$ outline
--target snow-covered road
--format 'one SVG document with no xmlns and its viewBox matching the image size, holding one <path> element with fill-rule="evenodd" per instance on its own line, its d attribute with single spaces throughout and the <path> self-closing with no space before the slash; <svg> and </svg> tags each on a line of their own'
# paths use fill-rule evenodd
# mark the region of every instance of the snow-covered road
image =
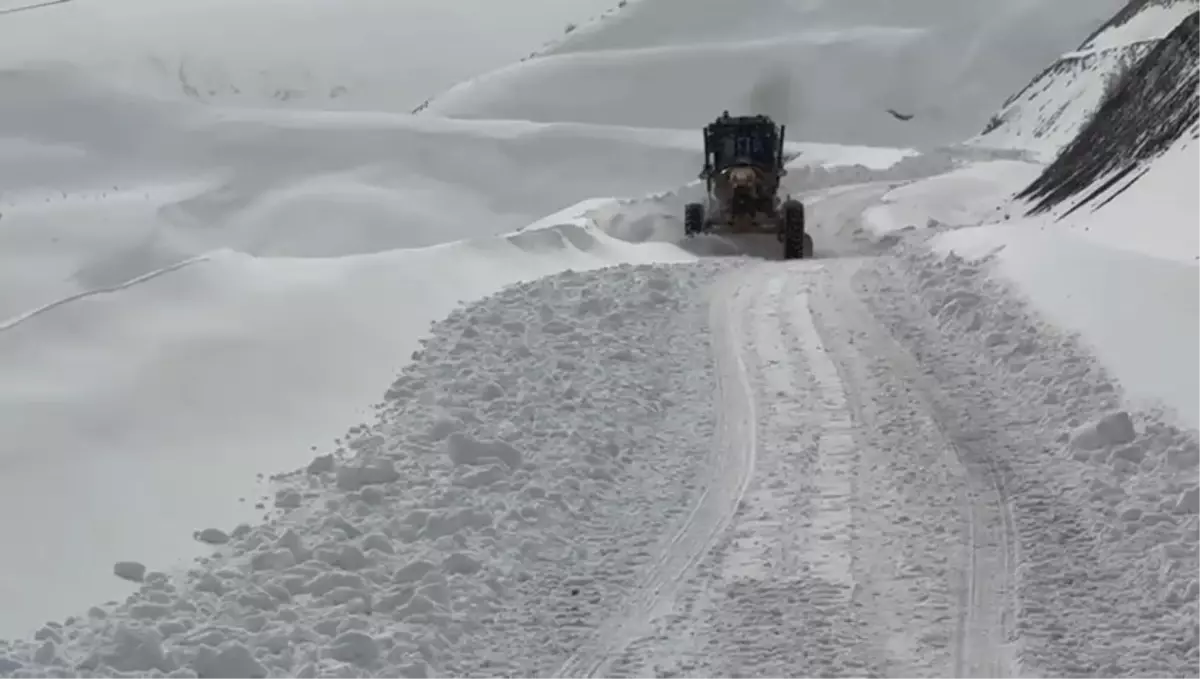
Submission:
<svg viewBox="0 0 1200 679">
<path fill-rule="evenodd" d="M 1154 413 L 1128 411 L 1112 378 L 1076 338 L 1048 324 L 986 273 L 987 261 L 942 260 L 918 246 L 871 238 L 862 229 L 862 215 L 888 188 L 880 182 L 824 192 L 811 206 L 830 258 L 804 263 L 727 260 L 706 290 L 716 384 L 717 457 L 705 476 L 711 484 L 665 541 L 671 545 L 593 636 L 557 672 L 569 676 L 878 676 L 1187 675 L 1196 664 L 1197 518 L 1194 473 L 1198 460 L 1195 434 Z"/>
<path fill-rule="evenodd" d="M 846 259 L 821 263 L 749 264 L 735 268 L 712 288 L 712 327 L 720 383 L 719 412 L 724 425 L 717 440 L 727 466 L 693 513 L 697 518 L 674 536 L 671 557 L 681 568 L 655 574 L 636 595 L 641 605 L 610 624 L 619 634 L 577 656 L 562 672 L 598 675 L 827 676 L 850 674 L 914 676 L 1008 676 L 1013 662 L 1009 648 L 1014 542 L 1003 497 L 983 470 L 964 464 L 931 407 L 918 370 L 860 303 L 848 281 L 864 260 Z"/>
</svg>

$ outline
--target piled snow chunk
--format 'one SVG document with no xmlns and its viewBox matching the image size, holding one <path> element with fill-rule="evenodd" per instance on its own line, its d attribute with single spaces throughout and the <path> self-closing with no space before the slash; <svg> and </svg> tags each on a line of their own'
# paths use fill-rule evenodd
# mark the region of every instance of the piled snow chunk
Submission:
<svg viewBox="0 0 1200 679">
<path fill-rule="evenodd" d="M 214 528 L 208 528 L 197 532 L 194 536 L 198 541 L 213 545 L 225 544 L 230 541 L 230 536 L 220 529 Z"/>
<path fill-rule="evenodd" d="M 328 650 L 328 657 L 351 664 L 366 667 L 372 666 L 378 659 L 380 655 L 380 647 L 376 640 L 368 635 L 359 631 L 349 630 L 338 635 L 333 641 Z"/>
<path fill-rule="evenodd" d="M 446 440 L 446 451 L 449 458 L 455 465 L 481 465 L 496 461 L 502 462 L 511 469 L 517 469 L 521 463 L 521 455 L 519 451 L 509 444 L 502 441 L 479 441 L 459 432 L 453 432 Z"/>
<path fill-rule="evenodd" d="M 134 561 L 123 561 L 115 564 L 113 569 L 116 576 L 129 581 L 140 582 L 144 579 L 147 570 L 145 565 Z"/>
<path fill-rule="evenodd" d="M 1132 419 L 1126 411 L 1119 411 L 1105 416 L 1076 430 L 1071 437 L 1071 445 L 1077 449 L 1089 451 L 1109 447 L 1128 444 L 1134 441 L 1136 436 Z"/>
<path fill-rule="evenodd" d="M 336 482 L 339 489 L 346 491 L 358 490 L 368 485 L 375 484 L 389 484 L 401 478 L 393 463 L 387 460 L 376 460 L 360 465 L 344 465 L 338 468 L 336 474 Z"/>
<path fill-rule="evenodd" d="M 199 677 L 217 677 L 261 679 L 270 675 L 268 669 L 256 659 L 247 647 L 239 643 L 230 643 L 216 650 L 208 646 L 201 646 L 193 662 L 193 667 Z"/>
<path fill-rule="evenodd" d="M 1200 511 L 1200 488 L 1194 487 L 1187 489 L 1180 493 L 1172 508 L 1175 514 L 1188 515 L 1197 515 Z"/>
<path fill-rule="evenodd" d="M 312 474 L 319 474 L 333 472 L 335 462 L 333 455 L 327 454 L 315 457 L 306 468 L 307 473 Z"/>
<path fill-rule="evenodd" d="M 128 599 L 0 649 L 0 673 L 216 676 L 431 676 L 485 674 L 548 675 L 635 584 L 638 565 L 652 559 L 673 522 L 684 520 L 704 456 L 679 456 L 677 446 L 703 450 L 712 432 L 710 396 L 714 387 L 707 343 L 704 287 L 723 264 L 624 266 L 588 273 L 570 272 L 513 287 L 466 307 L 434 326 L 420 357 L 394 382 L 373 424 L 355 427 L 337 450 L 320 455 L 298 472 L 277 477 L 276 512 L 264 525 L 198 531 L 195 539 L 221 548 L 177 580 L 130 561 L 113 571 L 141 586 Z M 579 567 L 597 575 L 587 598 L 572 594 L 568 585 Z M 638 359 L 614 364 L 606 356 L 621 350 Z"/>
<path fill-rule="evenodd" d="M 87 672 L 99 671 L 103 666 L 120 672 L 141 673 L 156 670 L 163 672 L 170 672 L 176 669 L 175 664 L 167 655 L 163 647 L 163 638 L 155 629 L 117 624 L 108 639 L 101 641 L 98 646 L 91 649 L 89 655 L 78 665 L 78 669 Z"/>
</svg>

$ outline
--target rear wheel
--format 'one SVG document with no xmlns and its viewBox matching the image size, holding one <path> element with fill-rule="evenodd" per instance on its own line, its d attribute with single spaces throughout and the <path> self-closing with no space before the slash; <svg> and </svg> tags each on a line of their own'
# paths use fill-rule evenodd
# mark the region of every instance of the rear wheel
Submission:
<svg viewBox="0 0 1200 679">
<path fill-rule="evenodd" d="M 684 224 L 686 236 L 693 236 L 699 233 L 703 230 L 704 222 L 704 206 L 700 203 L 690 203 L 685 206 Z"/>
<path fill-rule="evenodd" d="M 811 258 L 813 254 L 813 242 L 810 236 L 806 233 L 804 207 L 799 201 L 789 200 L 783 206 L 782 234 L 783 238 L 783 259 L 788 260 L 806 258 Z"/>
</svg>

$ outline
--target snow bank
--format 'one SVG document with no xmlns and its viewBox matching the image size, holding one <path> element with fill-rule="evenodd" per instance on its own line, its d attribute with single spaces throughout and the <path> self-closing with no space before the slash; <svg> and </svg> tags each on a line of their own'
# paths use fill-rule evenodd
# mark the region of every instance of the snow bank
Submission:
<svg viewBox="0 0 1200 679">
<path fill-rule="evenodd" d="M 763 0 L 750 12 L 733 2 L 698 11 L 685 0 L 637 3 L 577 41 L 568 41 L 547 55 L 472 79 L 434 99 L 425 113 L 466 118 L 493 118 L 586 122 L 696 130 L 722 110 L 763 112 L 791 125 L 794 140 L 907 147 L 959 141 L 978 129 L 997 102 L 1027 79 L 1028 74 L 1064 52 L 1071 44 L 1117 8 L 1115 0 L 1043 3 L 941 2 L 909 3 L 902 12 L 883 0 L 861 0 L 851 3 L 801 3 L 784 0 Z M 889 108 L 914 116 L 903 122 L 886 113 Z M 636 106 L 613 107 L 616 102 L 637 102 Z M 1022 50 L 1010 48 L 1019 40 Z"/>
<path fill-rule="evenodd" d="M 838 144 L 805 143 L 796 145 L 800 148 L 797 157 L 788 163 L 788 167 L 820 165 L 827 168 L 856 165 L 875 170 L 886 170 L 906 159 L 918 156 L 919 152 L 913 149 L 861 146 Z"/>
<path fill-rule="evenodd" d="M 906 184 L 890 191 L 881 198 L 880 205 L 869 208 L 863 213 L 864 226 L 875 234 L 882 235 L 910 228 L 943 225 L 962 226 L 979 224 L 1007 219 L 1011 210 L 1009 203 L 1014 192 L 1037 176 L 1042 167 L 1033 163 L 1000 160 L 974 163 L 946 173 Z"/>
<path fill-rule="evenodd" d="M 695 292 L 711 276 L 705 268 L 625 265 L 594 274 L 571 272 L 509 288 L 442 320 L 388 391 L 375 422 L 357 426 L 334 454 L 317 456 L 306 468 L 282 478 L 272 503 L 278 511 L 266 524 L 203 532 L 220 547 L 185 575 L 174 577 L 150 570 L 124 602 L 94 608 L 86 615 L 46 626 L 32 641 L 0 645 L 0 674 L 23 672 L 109 676 L 116 672 L 191 672 L 204 676 L 340 676 L 365 672 L 389 676 L 551 673 L 639 575 L 636 566 L 657 559 L 670 526 L 684 521 L 697 487 L 687 481 L 705 466 L 713 424 L 692 415 L 714 388 L 708 357 L 705 297 Z"/>
<path fill-rule="evenodd" d="M 960 459 L 987 475 L 1009 507 L 1017 548 L 1014 636 L 1022 676 L 1188 676 L 1200 662 L 1198 635 L 1197 468 L 1200 452 L 1195 429 L 1183 430 L 1149 412 L 1130 411 L 1122 402 L 1116 382 L 1079 341 L 1042 320 L 987 271 L 988 265 L 905 247 L 894 258 L 877 260 L 871 273 L 860 277 L 860 293 L 946 395 L 934 405 L 944 426 L 959 428 L 961 439 Z M 1158 330 L 1142 326 L 1141 352 L 1160 350 Z M 1109 307 L 1124 317 L 1135 309 L 1116 299 Z M 1195 379 L 1196 369 L 1179 364 L 1175 371 Z M 1101 300 L 1109 290 L 1091 290 L 1088 298 Z M 1058 254 L 1077 255 L 1076 247 Z"/>
<path fill-rule="evenodd" d="M 1098 202 L 1104 204 L 1101 209 L 1079 211 L 1057 221 L 1053 228 L 1070 230 L 1073 234 L 1109 247 L 1196 266 L 1200 258 L 1200 230 L 1194 227 L 1200 219 L 1195 187 L 1200 186 L 1200 145 L 1195 138 L 1185 136 L 1149 165 L 1139 180 L 1125 190 L 1100 196 Z"/>
<path fill-rule="evenodd" d="M 879 205 L 867 209 L 862 216 L 864 226 L 878 237 L 914 229 L 916 238 L 930 237 L 935 252 L 989 262 L 986 270 L 1010 282 L 1036 310 L 1069 331 L 1081 333 L 1081 342 L 1092 349 L 1137 403 L 1169 406 L 1186 426 L 1197 426 L 1200 410 L 1196 346 L 1200 345 L 1197 290 L 1197 224 L 1200 218 L 1192 187 L 1198 184 L 1195 141 L 1186 138 L 1153 163 L 1140 181 L 1096 212 L 1082 211 L 1060 222 L 1047 215 L 1030 218 L 1019 216 L 1024 204 L 1012 201 L 1012 194 L 1040 170 L 1038 165 L 1009 161 L 981 162 L 888 191 Z M 1147 338 L 1153 338 L 1154 351 L 1146 351 Z"/>
<path fill-rule="evenodd" d="M 12 546 L 37 543 L 38 560 L 5 563 L 0 579 L 13 586 L 5 595 L 4 634 L 25 632 L 40 620 L 72 614 L 88 601 L 116 598 L 130 588 L 93 564 L 132 558 L 151 564 L 166 564 L 197 551 L 188 536 L 206 524 L 231 525 L 259 517 L 255 505 L 266 490 L 261 476 L 301 464 L 310 447 L 354 421 L 381 387 L 380 375 L 401 367 L 427 326 L 465 300 L 475 299 L 502 286 L 567 269 L 592 269 L 623 261 L 690 260 L 693 256 L 664 244 L 633 246 L 594 229 L 559 227 L 426 249 L 327 259 L 263 259 L 228 251 L 215 253 L 125 287 L 81 295 L 0 325 L 0 426 L 4 465 L 12 471 L 0 477 L 0 497 L 9 508 L 0 512 L 0 526 Z M 44 509 L 32 523 L 23 508 L 35 499 Z"/>
<path fill-rule="evenodd" d="M 146 94 L 208 103 L 293 108 L 367 109 L 406 112 L 432 94 L 466 78 L 517 59 L 535 47 L 563 33 L 563 28 L 611 7 L 617 0 L 522 0 L 500 4 L 486 0 L 360 0 L 350 4 L 328 0 L 269 0 L 249 4 L 235 0 L 106 0 L 98 3 L 81 0 L 9 15 L 0 26 L 0 70 L 45 66 L 76 72 Z"/>
<path fill-rule="evenodd" d="M 1036 310 L 1069 331 L 1080 333 L 1080 342 L 1096 354 L 1135 403 L 1148 408 L 1166 405 L 1187 427 L 1200 428 L 1200 364 L 1196 349 L 1200 344 L 1200 297 L 1196 283 L 1198 271 L 1195 263 L 1179 263 L 1146 256 L 1135 251 L 1104 246 L 1075 232 L 1029 223 L 1014 222 L 1004 226 L 988 226 L 952 231 L 936 238 L 935 248 L 943 254 L 952 252 L 972 262 L 987 258 L 993 263 L 986 269 L 1014 283 Z"/>
</svg>

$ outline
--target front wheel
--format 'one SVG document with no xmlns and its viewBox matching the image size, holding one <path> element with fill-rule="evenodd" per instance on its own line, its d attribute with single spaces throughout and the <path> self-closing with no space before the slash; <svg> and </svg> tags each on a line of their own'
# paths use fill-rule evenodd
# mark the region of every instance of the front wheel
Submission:
<svg viewBox="0 0 1200 679">
<path fill-rule="evenodd" d="M 693 236 L 699 233 L 703 230 L 704 220 L 704 206 L 700 203 L 690 203 L 685 206 L 684 225 L 686 236 Z"/>
<path fill-rule="evenodd" d="M 783 206 L 782 234 L 783 246 L 783 259 L 788 260 L 813 257 L 813 242 L 811 236 L 806 233 L 804 207 L 799 201 L 789 200 Z"/>
</svg>

